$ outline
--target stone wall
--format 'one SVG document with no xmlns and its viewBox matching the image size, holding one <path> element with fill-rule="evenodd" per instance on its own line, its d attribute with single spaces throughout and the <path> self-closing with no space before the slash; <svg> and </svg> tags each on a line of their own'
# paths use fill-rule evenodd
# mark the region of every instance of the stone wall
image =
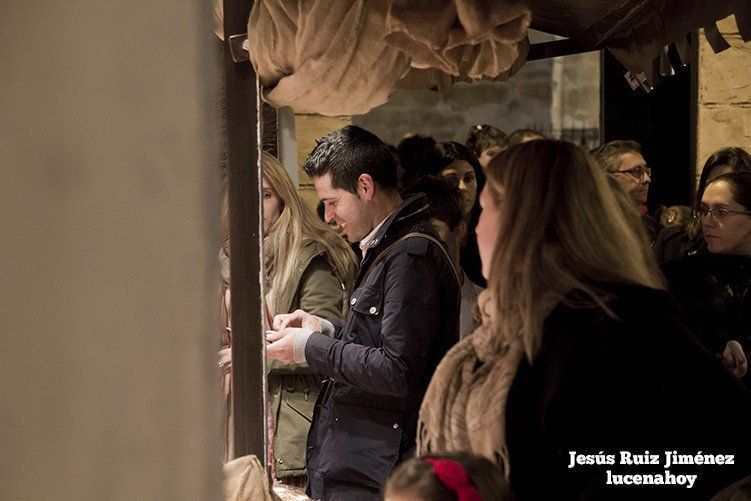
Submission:
<svg viewBox="0 0 751 501">
<path fill-rule="evenodd" d="M 410 132 L 430 135 L 440 141 L 464 141 L 471 126 L 479 124 L 491 124 L 509 133 L 520 128 L 537 129 L 549 136 L 567 139 L 578 143 L 585 142 L 590 148 L 599 144 L 600 122 L 600 56 L 599 51 L 577 55 L 529 62 L 515 75 L 505 82 L 458 83 L 442 95 L 429 90 L 419 91 L 398 90 L 393 93 L 389 102 L 372 110 L 367 114 L 348 117 L 325 117 L 317 115 L 295 114 L 295 128 L 298 169 L 315 144 L 315 139 L 335 129 L 351 123 L 372 131 L 387 143 L 397 145 L 403 136 Z M 307 176 L 299 170 L 300 194 L 311 207 L 317 206 L 318 200 Z M 553 39 L 550 35 L 533 32 L 531 37 L 534 43 Z"/>
<path fill-rule="evenodd" d="M 387 142 L 396 145 L 407 132 L 431 135 L 439 141 L 464 141 L 468 130 L 475 124 L 491 124 L 509 133 L 518 128 L 534 128 L 554 137 L 563 137 L 578 141 L 583 134 L 599 139 L 600 105 L 600 58 L 598 52 L 529 62 L 515 75 L 505 82 L 478 82 L 470 84 L 458 83 L 442 95 L 432 91 L 411 91 L 401 90 L 394 92 L 389 102 L 362 115 L 352 117 L 353 123 L 372 131 Z M 537 36 L 535 42 L 551 38 Z"/>
<path fill-rule="evenodd" d="M 716 150 L 730 146 L 739 146 L 751 151 L 751 42 L 745 44 L 738 33 L 734 15 L 718 23 L 721 33 L 732 47 L 718 54 L 714 54 L 702 32 L 699 37 L 698 106 L 697 115 L 697 177 L 706 159 Z"/>
<path fill-rule="evenodd" d="M 550 108 L 552 99 L 551 81 L 553 64 L 552 60 L 529 62 L 515 75 L 505 82 L 478 82 L 470 84 L 460 83 L 453 86 L 443 95 L 427 90 L 414 91 L 400 90 L 394 92 L 389 102 L 374 109 L 366 114 L 353 117 L 353 123 L 371 131 L 390 144 L 397 145 L 403 136 L 409 132 L 429 135 L 440 141 L 464 141 L 468 130 L 475 124 L 491 124 L 509 133 L 518 128 L 532 128 L 549 130 L 551 126 Z"/>
</svg>

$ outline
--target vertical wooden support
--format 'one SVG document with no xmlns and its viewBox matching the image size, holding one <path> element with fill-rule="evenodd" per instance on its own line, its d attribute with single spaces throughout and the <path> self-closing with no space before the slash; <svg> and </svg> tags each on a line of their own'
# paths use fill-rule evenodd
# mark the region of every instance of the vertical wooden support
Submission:
<svg viewBox="0 0 751 501">
<path fill-rule="evenodd" d="M 695 203 L 699 172 L 697 163 L 704 160 L 698 159 L 698 143 L 699 139 L 698 128 L 699 98 L 699 73 L 700 69 L 699 48 L 699 31 L 693 31 L 689 36 L 689 40 L 690 60 L 681 62 L 689 64 L 690 74 L 690 153 L 690 191 L 691 195 L 690 200 L 691 204 Z"/>
<path fill-rule="evenodd" d="M 232 374 L 234 449 L 235 458 L 253 453 L 265 464 L 266 437 L 265 400 L 265 349 L 262 332 L 262 298 L 260 278 L 261 248 L 261 215 L 257 80 L 250 62 L 233 63 L 228 42 L 224 43 L 224 57 L 229 206 L 230 210 L 230 247 L 232 287 Z M 224 27 L 225 41 L 233 35 L 246 32 L 252 0 L 224 0 Z"/>
<path fill-rule="evenodd" d="M 267 152 L 275 157 L 279 158 L 278 117 L 277 109 L 265 102 L 261 102 L 261 107 L 259 111 L 261 127 L 261 140 L 262 150 Z"/>
</svg>

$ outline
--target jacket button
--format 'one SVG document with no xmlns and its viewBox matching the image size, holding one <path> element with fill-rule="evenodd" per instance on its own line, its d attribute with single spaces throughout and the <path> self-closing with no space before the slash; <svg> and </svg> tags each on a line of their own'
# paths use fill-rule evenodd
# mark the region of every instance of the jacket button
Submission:
<svg viewBox="0 0 751 501">
<path fill-rule="evenodd" d="M 394 423 L 393 426 L 394 429 L 398 429 L 399 427 L 398 423 Z"/>
<path fill-rule="evenodd" d="M 377 312 L 377 308 L 375 307 L 371 307 L 369 310 L 370 314 L 376 314 Z"/>
<path fill-rule="evenodd" d="M 278 465 L 279 464 L 282 464 L 283 462 L 283 461 L 281 458 L 277 460 Z"/>
<path fill-rule="evenodd" d="M 355 305 L 357 301 L 357 298 L 352 298 L 351 303 L 351 305 Z"/>
<path fill-rule="evenodd" d="M 335 420 L 337 422 L 340 420 L 338 419 L 340 418 L 336 417 Z"/>
</svg>

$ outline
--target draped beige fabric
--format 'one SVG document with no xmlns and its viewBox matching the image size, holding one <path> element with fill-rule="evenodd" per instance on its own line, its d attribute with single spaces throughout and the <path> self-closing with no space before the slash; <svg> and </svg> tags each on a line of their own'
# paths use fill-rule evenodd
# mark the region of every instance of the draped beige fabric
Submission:
<svg viewBox="0 0 751 501">
<path fill-rule="evenodd" d="M 224 500 L 229 501 L 278 501 L 278 497 L 272 493 L 263 467 L 255 455 L 246 455 L 223 464 L 223 480 Z"/>
<path fill-rule="evenodd" d="M 313 112 L 328 115 L 362 114 L 386 101 L 396 87 L 445 89 L 455 80 L 495 79 L 505 78 L 523 63 L 527 46 L 526 35 L 531 16 L 525 1 L 513 0 L 481 1 L 465 0 L 308 0 L 256 0 L 248 24 L 250 58 L 264 89 L 264 99 L 276 107 L 290 106 L 299 112 Z"/>
<path fill-rule="evenodd" d="M 477 79 L 487 78 L 494 79 L 507 70 L 520 55 L 519 42 L 525 38 L 531 15 L 526 2 L 509 0 L 499 2 L 491 0 L 394 0 L 389 7 L 386 23 L 384 40 L 389 45 L 408 54 L 411 58 L 411 66 L 415 68 L 435 68 L 449 75 Z"/>
<path fill-rule="evenodd" d="M 716 52 L 728 46 L 714 28 L 714 22 L 734 12 L 743 40 L 751 40 L 751 0 L 547 0 L 255 0 L 249 22 L 250 58 L 264 88 L 264 99 L 275 106 L 292 106 L 297 111 L 336 115 L 364 113 L 385 102 L 395 88 L 447 90 L 455 81 L 500 80 L 508 78 L 524 64 L 529 46 L 526 34 L 533 14 L 536 29 L 574 39 L 591 48 L 607 48 L 634 74 L 644 74 L 650 83 L 656 83 L 655 62 L 667 44 L 675 43 L 684 64 L 690 60 L 686 34 L 703 26 Z"/>
</svg>

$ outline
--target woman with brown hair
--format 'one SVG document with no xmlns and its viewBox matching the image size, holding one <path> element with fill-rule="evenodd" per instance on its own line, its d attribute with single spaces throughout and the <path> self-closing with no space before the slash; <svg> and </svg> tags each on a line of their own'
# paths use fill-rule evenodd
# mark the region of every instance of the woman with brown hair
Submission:
<svg viewBox="0 0 751 501">
<path fill-rule="evenodd" d="M 464 238 L 460 254 L 460 264 L 462 269 L 472 282 L 481 287 L 485 287 L 485 280 L 480 270 L 481 266 L 474 231 L 479 215 L 479 194 L 484 185 L 485 179 L 482 167 L 474 153 L 467 147 L 462 144 L 454 142 L 442 142 L 434 145 L 426 150 L 421 159 L 419 169 L 420 176 L 433 175 L 447 178 L 457 185 L 463 197 L 464 218 L 468 231 Z"/>
<path fill-rule="evenodd" d="M 488 167 L 487 182 L 480 198 L 482 210 L 477 228 L 477 241 L 488 286 L 478 301 L 484 324 L 448 352 L 436 371 L 421 407 L 418 453 L 462 450 L 484 456 L 499 463 L 517 499 L 568 499 L 600 494 L 607 488 L 605 469 L 623 473 L 618 466 L 583 467 L 575 461 L 576 454 L 619 455 L 619 450 L 631 451 L 715 448 L 735 451 L 744 465 L 702 472 L 689 494 L 704 497 L 748 472 L 750 446 L 747 430 L 751 401 L 746 390 L 684 330 L 664 285 L 635 210 L 626 210 L 620 198 L 615 196 L 605 174 L 588 154 L 569 142 L 540 140 L 515 146 L 495 158 Z"/>
<path fill-rule="evenodd" d="M 751 155 L 743 149 L 738 147 L 727 147 L 714 152 L 706 161 L 702 169 L 693 206 L 694 217 L 688 219 L 684 225 L 666 227 L 660 233 L 654 245 L 654 250 L 660 263 L 668 263 L 687 256 L 707 254 L 707 247 L 702 232 L 702 224 L 698 215 L 704 190 L 710 182 L 721 175 L 732 172 L 751 172 Z"/>
<path fill-rule="evenodd" d="M 702 228 L 702 234 L 707 246 L 707 252 L 682 258 L 666 265 L 664 271 L 672 292 L 684 310 L 702 344 L 710 351 L 720 356 L 726 367 L 738 377 L 747 375 L 747 360 L 751 353 L 751 172 L 731 172 L 712 179 L 707 185 L 700 202 L 697 215 Z M 751 377 L 744 377 L 747 386 L 751 383 Z"/>
</svg>

